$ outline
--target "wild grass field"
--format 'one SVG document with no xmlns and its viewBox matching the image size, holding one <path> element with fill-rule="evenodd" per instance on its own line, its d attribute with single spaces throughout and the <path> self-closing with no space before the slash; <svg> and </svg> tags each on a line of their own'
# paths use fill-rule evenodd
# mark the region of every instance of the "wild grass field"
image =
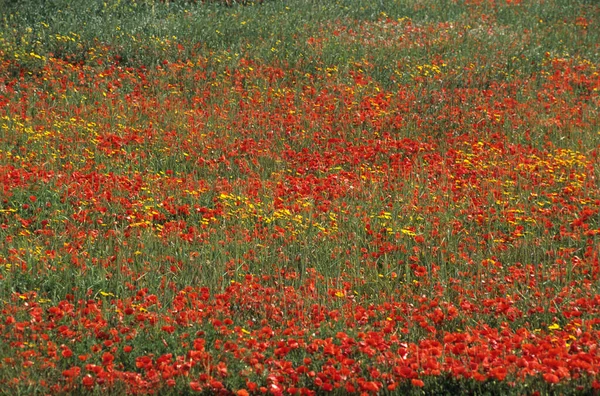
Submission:
<svg viewBox="0 0 600 396">
<path fill-rule="evenodd" d="M 335 0 L 193 1 L 115 0 L 0 0 L 0 394 L 100 394 L 314 395 L 319 394 L 593 394 L 600 391 L 600 3 L 589 0 Z"/>
</svg>

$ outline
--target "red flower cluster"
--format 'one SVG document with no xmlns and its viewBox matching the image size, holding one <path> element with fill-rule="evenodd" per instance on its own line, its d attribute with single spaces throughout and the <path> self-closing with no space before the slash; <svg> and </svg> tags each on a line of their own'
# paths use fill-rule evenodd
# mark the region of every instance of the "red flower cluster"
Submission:
<svg viewBox="0 0 600 396">
<path fill-rule="evenodd" d="M 142 393 L 198 391 L 219 394 L 315 394 L 323 392 L 374 394 L 424 387 L 433 393 L 455 380 L 466 391 L 487 386 L 559 390 L 562 385 L 581 390 L 597 389 L 600 364 L 600 190 L 598 179 L 600 78 L 597 65 L 584 59 L 546 56 L 522 73 L 487 79 L 476 64 L 438 57 L 422 64 L 398 64 L 391 81 L 381 82 L 381 71 L 367 59 L 345 65 L 294 65 L 214 52 L 198 53 L 153 67 L 130 67 L 118 62 L 72 63 L 50 56 L 36 75 L 0 73 L 0 281 L 6 286 L 0 294 L 0 386 L 12 393 L 36 388 L 44 393 L 113 392 Z M 307 43 L 318 55 L 333 37 L 341 44 L 405 50 L 456 40 L 476 40 L 479 31 L 443 23 L 424 26 L 384 17 L 352 29 L 336 27 L 329 36 L 311 38 Z M 0 71 L 15 68 L 14 61 L 1 56 Z"/>
</svg>

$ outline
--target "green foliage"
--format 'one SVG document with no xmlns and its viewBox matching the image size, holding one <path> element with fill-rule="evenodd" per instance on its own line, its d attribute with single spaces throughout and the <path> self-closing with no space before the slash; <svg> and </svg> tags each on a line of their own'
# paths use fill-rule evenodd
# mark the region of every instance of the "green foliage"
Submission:
<svg viewBox="0 0 600 396">
<path fill-rule="evenodd" d="M 71 366 L 103 365 L 103 353 L 113 354 L 119 370 L 151 377 L 136 359 L 169 355 L 187 363 L 194 338 L 204 339 L 209 356 L 167 386 L 113 384 L 112 393 L 151 388 L 158 394 L 188 394 L 191 382 L 225 362 L 231 375 L 220 376 L 229 391 L 244 388 L 248 379 L 268 386 L 268 372 L 306 365 L 297 385 L 319 390 L 310 371 L 349 365 L 352 376 L 378 380 L 402 362 L 395 353 L 410 343 L 416 371 L 381 394 L 574 394 L 592 389 L 590 377 L 574 363 L 571 377 L 542 378 L 542 369 L 553 375 L 554 357 L 523 382 L 513 370 L 504 381 L 493 380 L 488 362 L 469 363 L 485 354 L 498 358 L 542 360 L 521 347 L 541 341 L 570 357 L 594 356 L 597 329 L 596 270 L 600 196 L 597 189 L 599 136 L 598 81 L 600 6 L 589 0 L 501 1 L 137 0 L 0 0 L 0 178 L 0 249 L 0 357 L 0 384 L 19 394 L 46 394 L 63 386 L 73 393 L 103 394 L 103 385 L 68 384 Z M 419 352 L 425 339 L 436 361 L 459 355 L 455 364 L 489 375 L 482 380 L 427 374 Z M 468 353 L 443 339 L 479 331 Z M 219 344 L 220 339 L 241 345 L 244 360 Z M 287 342 L 307 342 L 291 352 L 274 352 Z M 375 345 L 388 357 L 378 360 L 369 348 Z M 38 368 L 54 352 L 56 366 Z M 72 347 L 63 359 L 52 348 Z M 496 339 L 517 340 L 505 349 Z M 341 347 L 345 331 L 354 342 Z M 381 333 L 381 344 L 364 339 Z M 422 388 L 410 382 L 410 377 L 423 380 Z M 61 385 L 52 390 L 35 381 Z M 76 337 L 60 333 L 70 326 Z M 340 385 L 332 394 L 348 392 Z"/>
</svg>

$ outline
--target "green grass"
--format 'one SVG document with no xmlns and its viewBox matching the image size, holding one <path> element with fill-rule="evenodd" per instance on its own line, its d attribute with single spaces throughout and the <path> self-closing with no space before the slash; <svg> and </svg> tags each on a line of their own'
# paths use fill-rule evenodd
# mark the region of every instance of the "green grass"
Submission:
<svg viewBox="0 0 600 396">
<path fill-rule="evenodd" d="M 49 328 L 14 331 L 15 324 L 0 319 L 0 334 L 11 347 L 0 344 L 0 384 L 19 394 L 108 391 L 66 381 L 63 370 L 83 363 L 65 358 L 49 369 L 21 369 L 27 348 L 49 354 L 41 334 L 58 344 L 72 345 L 74 356 L 90 354 L 89 362 L 101 365 L 100 338 L 75 323 L 87 314 L 55 322 L 49 307 L 98 301 L 106 329 L 136 328 L 135 353 L 114 352 L 122 371 L 146 373 L 136 366 L 136 356 L 170 354 L 184 358 L 190 349 L 186 336 L 201 332 L 215 361 L 228 362 L 230 374 L 247 371 L 246 363 L 214 346 L 217 339 L 238 339 L 208 322 L 231 313 L 235 324 L 257 338 L 265 320 L 281 338 L 289 321 L 309 332 L 296 338 L 324 341 L 347 329 L 351 336 L 382 331 L 396 311 L 404 310 L 389 345 L 420 342 L 484 327 L 513 334 L 526 329 L 538 343 L 554 336 L 551 326 L 558 325 L 568 345 L 580 327 L 590 343 L 598 333 L 593 302 L 597 295 L 598 192 L 600 135 L 599 73 L 600 11 L 594 1 L 525 1 L 511 5 L 493 1 L 252 1 L 242 4 L 219 1 L 0 1 L 0 109 L 0 176 L 7 187 L 0 190 L 0 298 L 4 316 L 32 324 L 30 304 L 40 305 Z M 391 393 L 432 394 L 575 394 L 593 391 L 590 379 L 574 368 L 571 380 L 552 385 L 539 374 L 521 381 L 513 371 L 505 381 L 423 374 L 424 388 L 416 388 L 407 380 Z M 212 292 L 204 308 L 217 316 L 177 328 L 172 333 L 160 330 L 197 302 L 175 308 L 176 299 L 207 287 Z M 344 352 L 365 365 L 352 369 L 375 381 L 370 365 L 388 374 L 391 367 L 357 350 Z M 177 377 L 177 385 L 157 387 L 160 394 L 189 392 L 189 384 L 204 370 L 195 365 L 190 378 Z M 60 325 L 77 327 L 79 339 L 71 344 L 55 328 Z M 438 305 L 447 316 L 454 306 L 461 314 L 438 324 L 433 314 Z M 223 380 L 231 391 L 247 386 L 240 375 Z M 142 321 L 120 314 L 125 306 L 150 316 Z M 254 290 L 273 295 L 272 305 L 258 306 L 264 295 L 248 297 Z M 290 359 L 297 367 L 310 353 L 301 348 Z M 327 369 L 327 354 L 315 358 L 314 371 Z M 253 372 L 246 377 L 266 386 L 267 374 Z M 264 354 L 273 359 L 277 345 L 265 342 Z M 352 316 L 362 308 L 373 310 L 365 320 Z M 317 390 L 312 377 L 303 376 L 300 383 Z M 312 303 L 332 317 L 320 321 Z M 257 283 L 237 296 L 235 286 Z M 307 304 L 297 312 L 288 298 Z M 117 381 L 114 393 L 132 391 Z M 256 305 L 241 308 L 245 296 Z M 157 298 L 149 304 L 144 290 Z"/>
</svg>

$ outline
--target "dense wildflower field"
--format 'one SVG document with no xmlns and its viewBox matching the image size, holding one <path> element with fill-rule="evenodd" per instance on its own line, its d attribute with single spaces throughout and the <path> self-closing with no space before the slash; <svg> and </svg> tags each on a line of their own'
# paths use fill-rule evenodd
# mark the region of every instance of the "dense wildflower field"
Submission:
<svg viewBox="0 0 600 396">
<path fill-rule="evenodd" d="M 593 1 L 552 0 L 290 1 L 207 2 L 132 0 L 80 1 L 0 0 L 0 394 L 302 394 L 590 394 L 600 390 L 600 5 Z"/>
</svg>

